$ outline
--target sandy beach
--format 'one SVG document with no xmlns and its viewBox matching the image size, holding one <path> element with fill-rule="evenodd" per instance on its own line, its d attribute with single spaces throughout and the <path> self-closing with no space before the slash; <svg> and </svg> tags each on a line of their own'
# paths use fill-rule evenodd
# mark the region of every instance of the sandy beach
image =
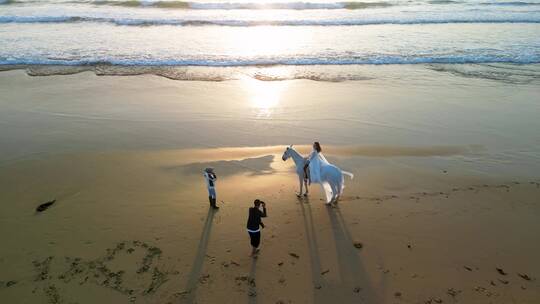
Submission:
<svg viewBox="0 0 540 304">
<path fill-rule="evenodd" d="M 283 81 L 240 80 L 219 82 L 177 81 L 151 75 L 102 77 L 91 72 L 33 78 L 21 70 L 0 72 L 0 230 L 3 236 L 0 251 L 0 297 L 3 303 L 512 303 L 537 303 L 540 299 L 540 198 L 539 154 L 537 85 L 508 83 L 497 80 L 465 77 L 422 67 L 370 67 L 364 72 L 388 77 L 335 83 L 305 80 Z M 327 207 L 316 184 L 308 198 L 297 198 L 298 184 L 291 161 L 282 162 L 281 155 L 289 143 L 306 155 L 314 138 L 320 140 L 329 161 L 355 174 L 354 180 L 346 179 L 345 195 L 337 206 Z M 256 197 L 267 202 L 268 210 L 259 258 L 251 258 L 246 225 L 248 208 Z M 201 169 L 212 165 L 218 174 L 218 211 L 210 210 Z M 36 212 L 37 205 L 54 199 L 55 203 L 43 212 Z"/>
</svg>

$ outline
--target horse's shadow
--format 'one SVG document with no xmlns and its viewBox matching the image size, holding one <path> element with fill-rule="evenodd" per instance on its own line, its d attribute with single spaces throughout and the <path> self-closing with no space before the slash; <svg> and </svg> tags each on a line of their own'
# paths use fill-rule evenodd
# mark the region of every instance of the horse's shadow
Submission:
<svg viewBox="0 0 540 304">
<path fill-rule="evenodd" d="M 307 240 L 310 257 L 312 282 L 313 284 L 313 303 L 327 303 L 329 299 L 323 298 L 324 294 L 318 291 L 325 285 L 324 279 L 322 276 L 322 270 L 320 258 L 318 250 L 318 246 L 311 208 L 310 202 L 308 196 L 299 196 L 298 198 L 304 222 L 305 235 Z"/>
<path fill-rule="evenodd" d="M 341 283 L 342 287 L 350 290 L 343 290 L 359 297 L 368 303 L 379 303 L 380 299 L 374 289 L 362 262 L 358 254 L 358 249 L 354 247 L 354 243 L 348 228 L 339 207 L 331 208 L 327 206 L 326 210 L 328 214 L 332 230 L 336 251 Z"/>
<path fill-rule="evenodd" d="M 238 160 L 222 160 L 203 162 L 197 162 L 185 164 L 178 166 L 172 166 L 162 167 L 162 169 L 170 172 L 174 172 L 182 176 L 187 175 L 199 175 L 207 167 L 214 167 L 221 177 L 226 177 L 238 174 L 245 173 L 254 176 L 271 174 L 275 172 L 271 165 L 274 160 L 274 155 L 266 155 L 263 156 Z"/>
<path fill-rule="evenodd" d="M 306 239 L 308 243 L 310 258 L 313 287 L 313 303 L 346 302 L 356 298 L 361 301 L 365 301 L 368 303 L 379 303 L 380 299 L 374 289 L 356 249 L 353 245 L 353 240 L 344 220 L 339 207 L 326 206 L 332 232 L 332 237 L 335 244 L 337 264 L 339 273 L 339 282 L 332 282 L 324 278 L 324 274 L 322 273 L 321 258 L 319 254 L 319 245 L 317 241 L 317 232 L 314 225 L 311 205 L 308 197 L 299 198 L 301 211 L 303 216 Z"/>
</svg>

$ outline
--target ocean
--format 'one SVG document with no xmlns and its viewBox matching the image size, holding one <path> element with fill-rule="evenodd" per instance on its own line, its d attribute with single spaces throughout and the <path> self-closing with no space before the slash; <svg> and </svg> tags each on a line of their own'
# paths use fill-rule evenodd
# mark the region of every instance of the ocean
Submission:
<svg viewBox="0 0 540 304">
<path fill-rule="evenodd" d="M 476 76 L 501 78 L 527 82 L 539 79 L 539 68 L 533 64 L 540 63 L 540 1 L 476 0 L 465 1 L 433 0 L 342 2 L 330 1 L 182 1 L 20 0 L 0 1 L 0 69 L 26 66 L 32 75 L 67 74 L 90 69 L 105 75 L 152 73 L 174 79 L 219 81 L 249 76 L 262 80 L 305 79 L 328 81 L 357 80 L 369 77 L 358 72 L 355 66 L 398 64 L 443 64 L 433 68 Z M 475 64 L 478 68 L 473 71 L 461 68 L 457 64 Z M 514 65 L 529 65 L 517 69 Z"/>
</svg>

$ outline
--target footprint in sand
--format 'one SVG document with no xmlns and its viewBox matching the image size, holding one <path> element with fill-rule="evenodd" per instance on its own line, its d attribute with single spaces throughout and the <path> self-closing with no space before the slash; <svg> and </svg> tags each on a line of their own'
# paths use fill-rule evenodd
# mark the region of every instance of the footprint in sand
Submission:
<svg viewBox="0 0 540 304">
<path fill-rule="evenodd" d="M 519 276 L 525 280 L 527 281 L 531 281 L 532 279 L 531 277 L 526 274 L 524 274 L 518 273 L 518 277 Z"/>
<path fill-rule="evenodd" d="M 292 253 L 289 253 L 290 256 L 295 258 L 298 259 L 301 257 L 297 254 L 295 253 L 290 252 Z"/>
<path fill-rule="evenodd" d="M 461 290 L 457 290 L 453 288 L 449 288 L 447 291 L 447 294 L 451 296 L 453 298 L 454 298 L 459 294 L 461 293 Z"/>
<path fill-rule="evenodd" d="M 201 284 L 205 284 L 209 281 L 210 277 L 210 274 L 204 274 L 199 277 L 199 283 Z"/>
<path fill-rule="evenodd" d="M 18 283 L 17 281 L 11 280 L 6 282 L 0 281 L 0 289 L 4 288 L 8 288 Z"/>
<path fill-rule="evenodd" d="M 428 304 L 432 304 L 436 303 L 439 304 L 443 303 L 443 300 L 439 298 L 430 298 L 423 303 Z"/>
<path fill-rule="evenodd" d="M 32 263 L 36 271 L 36 275 L 34 281 L 43 281 L 49 279 L 49 275 L 50 265 L 53 258 L 54 257 L 50 256 L 48 257 L 42 261 L 33 261 Z"/>
<path fill-rule="evenodd" d="M 54 284 L 52 284 L 43 289 L 47 298 L 49 303 L 53 304 L 62 303 L 63 301 L 58 291 L 58 290 Z"/>
<path fill-rule="evenodd" d="M 496 268 L 497 272 L 502 275 L 507 275 L 507 273 L 501 268 Z"/>
<path fill-rule="evenodd" d="M 248 288 L 248 295 L 251 297 L 255 297 L 257 296 L 256 287 L 256 283 L 254 278 L 250 276 L 246 275 L 242 276 L 239 276 L 235 278 L 236 284 L 237 286 L 241 286 L 245 282 Z"/>
</svg>

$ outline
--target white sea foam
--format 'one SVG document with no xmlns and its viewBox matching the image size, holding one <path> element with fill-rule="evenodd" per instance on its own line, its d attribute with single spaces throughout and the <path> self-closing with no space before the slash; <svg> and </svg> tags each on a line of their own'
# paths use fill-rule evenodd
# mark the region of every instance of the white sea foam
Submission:
<svg viewBox="0 0 540 304">
<path fill-rule="evenodd" d="M 151 18 L 115 18 L 84 16 L 0 16 L 0 23 L 71 23 L 80 22 L 109 23 L 118 25 L 133 26 L 152 26 L 164 25 L 187 26 L 235 26 L 239 27 L 260 26 L 352 26 L 371 25 L 394 24 L 406 25 L 423 24 L 479 23 L 540 23 L 540 14 L 532 15 L 519 15 L 494 15 L 458 16 L 452 17 L 446 16 L 418 17 L 412 16 L 399 19 L 392 16 L 371 18 L 352 19 L 314 19 L 292 20 L 269 20 L 213 19 L 186 19 L 164 18 L 153 19 Z"/>
<path fill-rule="evenodd" d="M 108 58 L 74 60 L 58 58 L 36 59 L 8 58 L 0 59 L 0 65 L 60 65 L 83 66 L 95 66 L 99 65 L 112 66 L 116 65 L 121 66 L 202 66 L 217 67 L 250 66 L 295 65 L 377 65 L 400 64 L 428 64 L 433 63 L 445 64 L 498 63 L 531 64 L 540 63 L 540 54 L 528 56 L 516 56 L 472 54 L 467 56 L 460 55 L 434 56 L 417 55 L 413 56 L 409 55 L 405 56 L 385 56 L 381 54 L 375 54 L 370 57 L 360 58 L 349 58 L 342 56 L 311 58 L 307 57 L 285 58 L 287 57 L 245 59 L 225 58 L 211 59 L 205 58 L 184 60 L 158 59 L 130 59 Z"/>
<path fill-rule="evenodd" d="M 398 2 L 381 1 L 379 2 L 362 2 L 358 1 L 342 2 L 268 2 L 261 1 L 257 2 L 214 2 L 168 1 L 136 1 L 138 0 L 117 1 L 97 0 L 88 2 L 95 5 L 125 6 L 123 7 L 148 7 L 179 9 L 208 10 L 255 10 L 264 9 L 287 10 L 303 10 L 326 9 L 362 9 L 395 6 Z"/>
</svg>

